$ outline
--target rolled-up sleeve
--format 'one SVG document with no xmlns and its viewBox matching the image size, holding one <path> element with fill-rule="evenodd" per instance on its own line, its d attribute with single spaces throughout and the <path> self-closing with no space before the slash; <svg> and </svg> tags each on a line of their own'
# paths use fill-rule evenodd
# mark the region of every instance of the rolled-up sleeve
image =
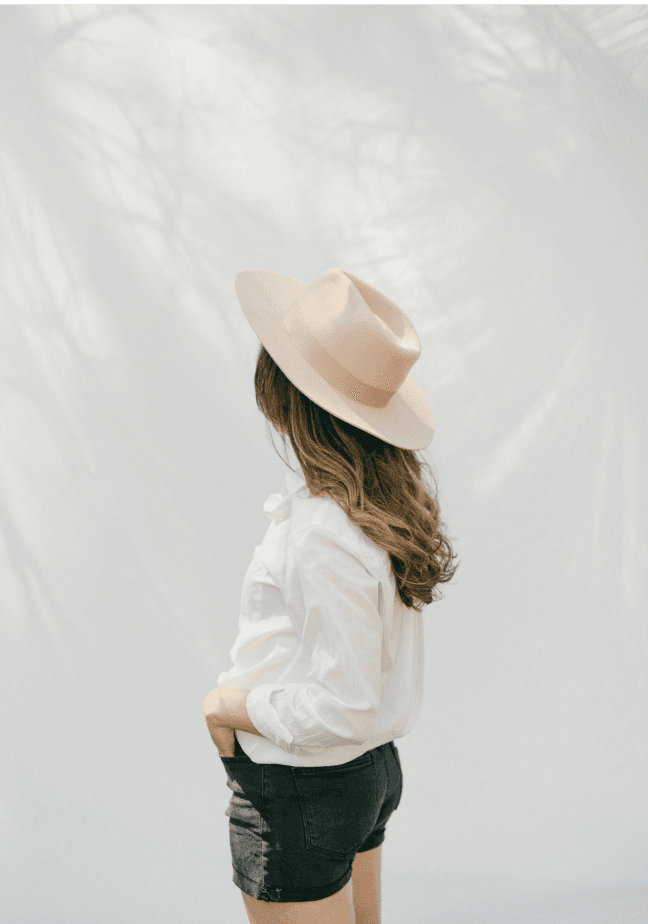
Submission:
<svg viewBox="0 0 648 924">
<path fill-rule="evenodd" d="M 381 698 L 381 660 L 383 627 L 380 612 L 381 581 L 345 542 L 327 526 L 308 524 L 291 537 L 286 559 L 285 606 L 301 643 L 288 673 L 298 681 L 260 684 L 250 691 L 246 705 L 251 721 L 261 734 L 286 751 L 295 754 L 310 754 L 316 749 L 363 744 L 372 734 Z"/>
</svg>

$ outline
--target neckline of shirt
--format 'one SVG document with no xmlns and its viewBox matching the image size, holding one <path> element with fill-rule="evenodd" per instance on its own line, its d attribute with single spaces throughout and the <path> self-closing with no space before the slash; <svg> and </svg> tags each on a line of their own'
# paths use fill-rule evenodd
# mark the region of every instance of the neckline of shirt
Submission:
<svg viewBox="0 0 648 924">
<path fill-rule="evenodd" d="M 283 489 L 281 494 L 277 493 L 272 494 L 266 501 L 263 507 L 264 513 L 277 524 L 281 523 L 286 517 L 290 508 L 292 495 L 306 485 L 306 481 L 300 470 L 294 471 L 289 469 L 286 474 Z"/>
</svg>

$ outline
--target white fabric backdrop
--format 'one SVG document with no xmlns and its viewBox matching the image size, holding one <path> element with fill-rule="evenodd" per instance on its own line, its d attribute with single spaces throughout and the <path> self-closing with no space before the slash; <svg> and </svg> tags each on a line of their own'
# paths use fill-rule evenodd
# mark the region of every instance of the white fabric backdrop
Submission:
<svg viewBox="0 0 648 924">
<path fill-rule="evenodd" d="M 57 6 L 3 6 L 0 13 L 0 409 L 1 621 L 0 918 L 14 924 L 198 924 L 245 921 L 240 893 L 231 881 L 225 773 L 204 724 L 201 701 L 230 662 L 243 574 L 268 525 L 261 504 L 283 485 L 285 467 L 271 447 L 252 390 L 257 341 L 234 296 L 234 278 L 242 268 L 268 268 L 308 282 L 333 265 L 348 268 L 395 298 L 417 325 L 424 351 L 412 374 L 430 397 L 438 427 L 429 451 L 460 566 L 442 601 L 426 608 L 426 695 L 416 730 L 398 742 L 405 773 L 403 801 L 390 823 L 383 853 L 383 920 L 428 924 L 648 921 L 647 465 L 648 15 L 646 6 Z"/>
</svg>

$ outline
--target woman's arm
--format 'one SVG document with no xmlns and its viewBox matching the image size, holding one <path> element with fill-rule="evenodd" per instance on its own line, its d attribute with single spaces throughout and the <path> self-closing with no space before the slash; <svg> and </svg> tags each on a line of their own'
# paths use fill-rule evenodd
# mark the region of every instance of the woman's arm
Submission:
<svg viewBox="0 0 648 924">
<path fill-rule="evenodd" d="M 217 725 L 240 730 L 264 737 L 251 722 L 246 707 L 246 701 L 250 691 L 243 689 L 222 686 L 210 691 L 205 700 L 203 706 L 205 718 Z"/>
</svg>

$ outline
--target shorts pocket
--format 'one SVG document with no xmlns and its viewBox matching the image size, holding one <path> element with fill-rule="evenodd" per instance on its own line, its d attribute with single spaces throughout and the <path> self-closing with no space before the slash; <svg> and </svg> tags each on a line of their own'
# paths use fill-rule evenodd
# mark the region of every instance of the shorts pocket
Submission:
<svg viewBox="0 0 648 924">
<path fill-rule="evenodd" d="M 295 784 L 299 800 L 307 849 L 336 860 L 343 860 L 351 857 L 365 841 L 374 828 L 380 809 L 378 774 L 372 753 L 368 753 L 345 764 L 334 766 L 293 768 Z"/>
</svg>

